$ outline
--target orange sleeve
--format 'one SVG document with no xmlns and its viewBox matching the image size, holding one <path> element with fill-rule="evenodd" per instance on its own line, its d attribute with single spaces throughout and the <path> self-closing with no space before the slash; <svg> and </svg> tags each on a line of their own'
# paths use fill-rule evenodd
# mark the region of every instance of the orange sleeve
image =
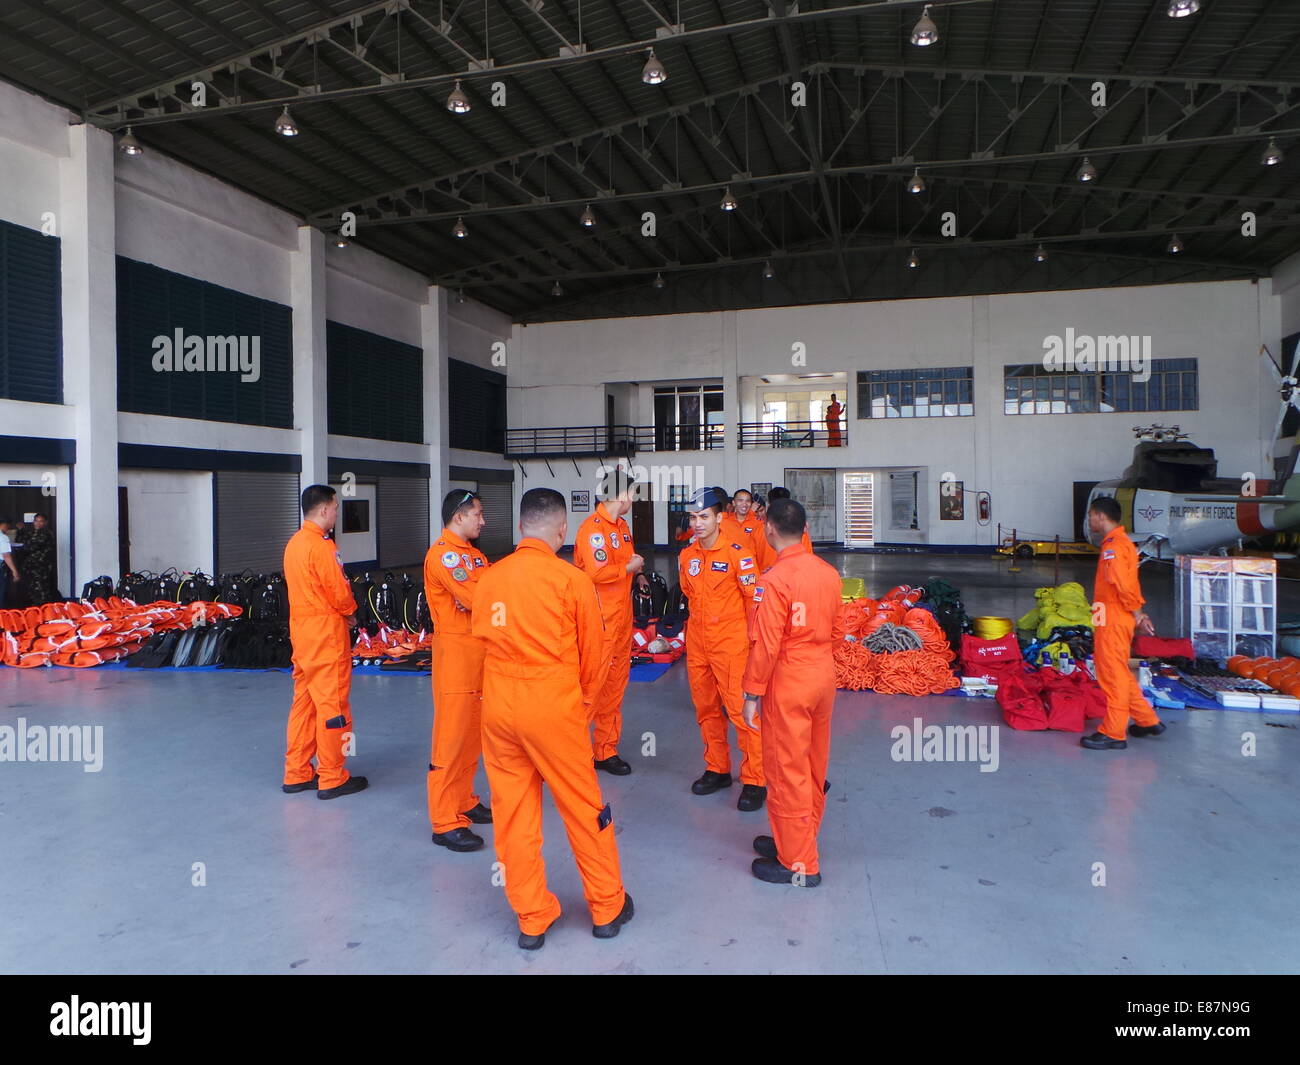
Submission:
<svg viewBox="0 0 1300 1065">
<path fill-rule="evenodd" d="M 1116 551 L 1116 556 L 1108 570 L 1111 583 L 1115 591 L 1116 600 L 1121 608 L 1130 611 L 1138 610 L 1146 602 L 1141 591 L 1138 569 L 1137 553 L 1130 540 L 1126 546 Z"/>
<path fill-rule="evenodd" d="M 426 597 L 431 584 L 435 583 L 451 595 L 456 602 L 467 611 L 472 609 L 473 595 L 478 582 L 478 571 L 487 567 L 476 567 L 472 565 L 466 567 L 460 562 L 457 567 L 449 568 L 443 565 L 440 555 L 434 563 L 426 562 L 425 575 Z M 458 582 L 452 575 L 455 568 L 465 569 L 467 573 L 466 579 Z"/>
<path fill-rule="evenodd" d="M 596 548 L 590 542 L 591 532 L 589 526 L 586 530 L 580 529 L 574 545 L 574 563 L 581 570 L 596 584 L 616 582 L 625 576 L 625 566 L 619 564 L 610 557 L 612 551 L 607 534 L 601 533 L 605 545 L 601 548 Z M 595 556 L 598 549 L 605 557 L 601 560 Z"/>
<path fill-rule="evenodd" d="M 762 599 L 755 608 L 751 630 L 752 642 L 742 684 L 745 694 L 766 695 L 780 650 L 789 611 L 788 594 L 780 581 L 764 586 Z"/>
<path fill-rule="evenodd" d="M 598 596 L 593 582 L 584 574 L 573 580 L 575 622 L 580 668 L 580 681 L 584 702 L 591 703 L 597 695 L 599 687 L 604 678 L 607 664 L 604 647 L 604 626 Z"/>
<path fill-rule="evenodd" d="M 357 607 L 350 584 L 337 557 L 337 548 L 333 541 L 321 540 L 322 548 L 312 553 L 312 571 L 322 591 L 322 596 L 326 603 L 344 617 L 355 614 Z"/>
</svg>

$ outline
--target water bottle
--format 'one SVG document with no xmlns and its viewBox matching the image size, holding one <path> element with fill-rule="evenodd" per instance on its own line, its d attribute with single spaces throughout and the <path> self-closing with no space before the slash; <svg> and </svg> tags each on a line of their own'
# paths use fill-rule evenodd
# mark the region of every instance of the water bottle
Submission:
<svg viewBox="0 0 1300 1065">
<path fill-rule="evenodd" d="M 1053 663 L 1050 652 L 1044 650 L 1041 655 L 1039 666 L 1043 669 L 1051 668 Z"/>
<path fill-rule="evenodd" d="M 1074 671 L 1075 665 L 1071 656 L 1067 651 L 1062 651 L 1058 656 L 1058 670 L 1063 675 L 1068 675 Z"/>
<path fill-rule="evenodd" d="M 1144 690 L 1151 688 L 1153 679 L 1152 672 L 1149 663 L 1145 660 L 1140 660 L 1138 670 L 1138 680 L 1140 688 Z"/>
<path fill-rule="evenodd" d="M 1086 655 L 1085 663 L 1085 667 L 1089 675 L 1094 679 L 1096 678 L 1096 672 L 1093 654 Z"/>
</svg>

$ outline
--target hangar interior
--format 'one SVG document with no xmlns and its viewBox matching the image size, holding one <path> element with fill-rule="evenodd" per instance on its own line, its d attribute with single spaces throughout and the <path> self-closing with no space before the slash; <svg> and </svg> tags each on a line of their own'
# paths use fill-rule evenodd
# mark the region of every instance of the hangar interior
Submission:
<svg viewBox="0 0 1300 1065">
<path fill-rule="evenodd" d="M 299 491 L 331 484 L 345 500 L 337 547 L 348 574 L 418 574 L 452 488 L 478 492 L 487 521 L 478 545 L 494 562 L 514 550 L 521 494 L 554 487 L 570 502 L 569 545 L 611 464 L 655 488 L 628 513 L 635 543 L 669 586 L 677 580 L 678 522 L 695 488 L 789 489 L 804 504 L 817 553 L 873 594 L 938 575 L 961 589 L 970 615 L 1020 617 L 1043 585 L 1091 581 L 1096 554 L 1015 556 L 1021 542 L 1081 541 L 1090 492 L 1123 478 L 1138 445 L 1172 429 L 1214 456 L 1209 476 L 1289 499 L 1300 316 L 1300 6 L 1279 0 L 705 0 L 265 1 L 49 0 L 0 9 L 0 518 L 48 521 L 57 595 L 74 599 L 99 575 L 273 573 L 300 522 Z M 356 676 L 352 695 L 375 793 L 325 817 L 275 791 L 289 675 L 103 668 L 0 669 L 6 719 L 92 720 L 108 727 L 103 775 L 9 764 L 0 901 L 37 897 L 46 913 L 0 947 L 4 971 L 347 972 L 1269 972 L 1294 970 L 1300 937 L 1277 898 L 1300 867 L 1300 845 L 1279 827 L 1297 795 L 1295 714 L 1174 709 L 1170 733 L 1103 765 L 1066 735 L 1004 733 L 1000 769 L 890 760 L 895 724 L 971 722 L 975 700 L 842 691 L 837 702 L 823 889 L 812 901 L 727 878 L 764 820 L 688 794 L 697 741 L 684 667 L 627 690 L 627 735 L 660 737 L 628 782 L 609 781 L 642 921 L 612 948 L 579 939 L 522 961 L 487 869 L 431 852 L 420 827 L 430 691 L 425 677 Z M 1282 503 L 1226 503 L 1124 482 L 1124 523 L 1155 555 L 1140 573 L 1160 634 L 1181 637 L 1174 558 L 1227 551 L 1277 560 L 1273 655 L 1288 616 L 1300 623 L 1294 529 Z M 565 906 L 581 909 L 581 890 L 552 810 L 546 850 Z M 1088 882 L 1092 862 L 1123 871 L 1107 892 Z M 194 861 L 214 870 L 206 895 L 189 887 Z M 1236 757 L 1243 731 L 1260 733 L 1259 755 Z"/>
</svg>

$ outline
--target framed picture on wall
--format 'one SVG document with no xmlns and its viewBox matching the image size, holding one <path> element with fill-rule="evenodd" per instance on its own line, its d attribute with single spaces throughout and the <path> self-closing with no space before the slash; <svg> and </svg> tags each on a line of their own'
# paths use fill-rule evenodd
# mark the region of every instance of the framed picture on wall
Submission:
<svg viewBox="0 0 1300 1065">
<path fill-rule="evenodd" d="M 939 514 L 941 520 L 964 520 L 964 481 L 940 481 Z"/>
<path fill-rule="evenodd" d="M 575 490 L 571 492 L 571 511 L 575 513 L 586 513 L 590 511 L 590 490 Z"/>
<path fill-rule="evenodd" d="M 760 482 L 758 483 L 751 483 L 751 496 L 761 495 L 766 499 L 773 485 L 769 482 Z"/>
</svg>

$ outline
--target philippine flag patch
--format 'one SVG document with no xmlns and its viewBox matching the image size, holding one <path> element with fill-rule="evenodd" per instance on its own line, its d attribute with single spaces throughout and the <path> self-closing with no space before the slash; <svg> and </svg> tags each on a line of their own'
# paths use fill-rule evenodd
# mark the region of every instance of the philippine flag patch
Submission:
<svg viewBox="0 0 1300 1065">
<path fill-rule="evenodd" d="M 742 571 L 751 570 L 754 566 L 754 559 L 747 557 L 745 557 L 739 560 L 739 569 Z"/>
</svg>

